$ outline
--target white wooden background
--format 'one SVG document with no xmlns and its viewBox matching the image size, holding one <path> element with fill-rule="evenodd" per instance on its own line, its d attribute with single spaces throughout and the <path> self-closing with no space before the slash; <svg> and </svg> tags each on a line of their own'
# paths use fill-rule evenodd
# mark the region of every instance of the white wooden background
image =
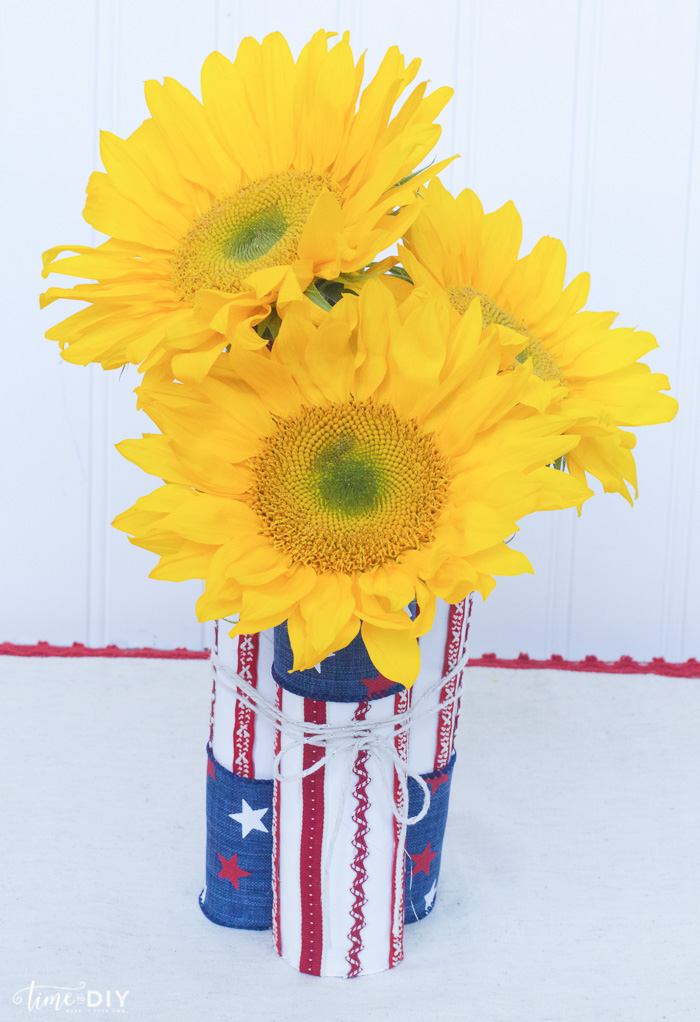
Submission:
<svg viewBox="0 0 700 1022">
<path fill-rule="evenodd" d="M 198 583 L 175 585 L 146 579 L 154 558 L 108 526 L 113 517 L 156 483 L 114 452 L 113 443 L 146 429 L 132 407 L 136 370 L 109 374 L 64 364 L 43 332 L 70 308 L 38 311 L 41 251 L 58 243 L 96 243 L 96 234 L 81 218 L 86 181 L 98 164 L 98 128 L 128 135 L 147 114 L 142 88 L 144 79 L 174 76 L 196 92 L 201 61 L 215 47 L 233 57 L 239 38 L 281 29 L 296 52 L 316 28 L 350 29 L 356 53 L 367 48 L 371 67 L 394 42 L 409 56 L 422 56 L 425 77 L 455 87 L 456 95 L 442 116 L 441 154 L 462 153 L 445 178 L 452 190 L 471 185 L 489 210 L 512 198 L 523 215 L 528 246 L 545 233 L 565 240 L 571 271 L 592 270 L 592 307 L 619 310 L 621 325 L 637 325 L 656 333 L 662 348 L 651 357 L 652 368 L 669 374 L 682 409 L 674 424 L 640 431 L 637 456 L 642 496 L 633 511 L 618 497 L 602 496 L 586 505 L 582 518 L 563 512 L 526 521 L 517 540 L 534 562 L 537 576 L 503 580 L 478 614 L 473 633 L 473 653 L 618 657 L 683 659 L 700 655 L 700 540 L 694 521 L 698 500 L 700 208 L 698 105 L 699 6 L 689 0 L 456 0 L 313 3 L 308 0 L 65 0 L 3 5 L 0 38 L 4 104 L 2 188 L 4 239 L 3 355 L 0 370 L 4 490 L 0 507 L 3 552 L 1 641 L 201 647 L 209 634 L 193 617 Z"/>
</svg>

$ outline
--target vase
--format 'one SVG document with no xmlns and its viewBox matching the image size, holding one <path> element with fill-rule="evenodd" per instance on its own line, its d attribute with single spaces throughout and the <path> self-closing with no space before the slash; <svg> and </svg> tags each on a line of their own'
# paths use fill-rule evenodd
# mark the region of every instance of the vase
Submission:
<svg viewBox="0 0 700 1022">
<path fill-rule="evenodd" d="M 206 808 L 207 828 L 205 886 L 199 897 L 200 908 L 211 921 L 224 926 L 249 929 L 266 929 L 271 926 L 272 904 L 271 877 L 272 841 L 272 776 L 274 729 L 269 720 L 255 712 L 241 694 L 237 681 L 241 679 L 260 693 L 261 699 L 274 700 L 275 686 L 271 676 L 273 635 L 271 631 L 231 638 L 228 634 L 232 622 L 216 622 L 212 667 L 213 678 L 209 733 L 207 748 Z"/>
<path fill-rule="evenodd" d="M 421 641 L 421 671 L 411 690 L 387 681 L 372 664 L 360 637 L 310 670 L 294 671 L 286 625 L 275 628 L 272 673 L 276 687 L 275 763 L 272 843 L 273 937 L 278 953 L 298 971 L 317 976 L 354 977 L 390 969 L 402 961 L 404 923 L 424 918 L 434 907 L 455 753 L 461 674 L 453 671 L 464 659 L 471 605 L 467 602 L 452 607 L 440 603 L 433 628 Z"/>
<path fill-rule="evenodd" d="M 275 755 L 275 728 L 269 714 L 261 714 L 241 691 L 241 680 L 254 689 L 269 706 L 275 706 L 277 686 L 273 673 L 274 630 L 231 638 L 232 621 L 216 622 L 212 667 L 212 692 L 207 760 L 206 800 L 207 810 L 206 878 L 199 905 L 210 920 L 222 926 L 263 930 L 272 926 L 273 766 Z M 460 701 L 452 700 L 461 678 L 453 678 L 428 698 L 426 709 L 441 708 L 414 721 L 407 749 L 409 769 L 422 777 L 430 789 L 430 806 L 424 818 L 406 829 L 406 863 L 403 899 L 405 924 L 422 920 L 434 907 L 454 762 L 454 744 Z M 470 622 L 471 600 L 452 606 L 438 602 L 434 627 L 420 641 L 423 667 L 410 700 L 426 686 L 431 677 L 446 676 L 464 654 Z M 413 776 L 408 776 L 408 816 L 417 816 L 424 802 L 424 791 Z M 380 677 L 373 699 L 387 686 Z M 367 673 L 378 678 L 376 670 L 365 661 Z M 365 685 L 359 693 L 373 694 Z"/>
</svg>

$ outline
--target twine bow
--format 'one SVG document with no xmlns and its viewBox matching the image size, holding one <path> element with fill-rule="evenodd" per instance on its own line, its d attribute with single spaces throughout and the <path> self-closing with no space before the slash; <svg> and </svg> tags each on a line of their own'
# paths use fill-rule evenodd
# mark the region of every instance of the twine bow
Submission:
<svg viewBox="0 0 700 1022">
<path fill-rule="evenodd" d="M 285 737 L 293 739 L 274 757 L 273 778 L 278 781 L 300 780 L 325 767 L 338 753 L 350 753 L 349 760 L 353 765 L 360 751 L 366 750 L 377 759 L 395 819 L 403 826 L 413 825 L 423 819 L 429 810 L 431 797 L 427 783 L 418 772 L 411 770 L 396 748 L 396 737 L 409 732 L 416 722 L 441 711 L 458 700 L 462 694 L 461 675 L 468 663 L 467 653 L 463 653 L 450 671 L 436 681 L 404 712 L 368 721 L 349 721 L 341 725 L 321 724 L 297 720 L 276 706 L 256 688 L 225 664 L 216 653 L 211 656 L 217 676 L 238 700 L 254 712 L 271 722 Z M 324 754 L 310 767 L 291 773 L 282 769 L 284 756 L 308 745 L 324 749 Z M 423 805 L 416 815 L 408 816 L 408 778 L 413 778 L 423 792 Z M 430 698 L 453 681 L 457 683 L 453 694 L 428 706 Z M 394 799 L 393 775 L 395 770 L 402 798 Z M 349 772 L 346 785 L 353 782 Z"/>
</svg>

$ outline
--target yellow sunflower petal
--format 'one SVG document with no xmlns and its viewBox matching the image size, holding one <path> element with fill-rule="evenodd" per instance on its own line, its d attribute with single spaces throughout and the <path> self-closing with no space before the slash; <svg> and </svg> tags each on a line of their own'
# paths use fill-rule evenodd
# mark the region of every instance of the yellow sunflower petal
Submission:
<svg viewBox="0 0 700 1022">
<path fill-rule="evenodd" d="M 319 576 L 314 588 L 299 601 L 299 610 L 306 624 L 307 641 L 319 652 L 329 648 L 336 636 L 354 616 L 355 602 L 352 592 L 352 585 L 350 577 L 336 572 L 331 572 Z"/>
<path fill-rule="evenodd" d="M 206 590 L 199 598 L 196 605 L 196 612 L 197 618 L 200 622 L 227 618 L 239 612 L 242 592 L 242 587 L 232 582 L 225 590 L 217 589 L 213 591 Z"/>
<path fill-rule="evenodd" d="M 345 647 L 354 640 L 360 629 L 360 620 L 355 616 L 350 617 L 345 624 L 333 633 L 333 638 L 327 646 L 319 647 L 314 644 L 310 631 L 310 626 L 299 609 L 295 609 L 290 614 L 287 624 L 290 641 L 294 652 L 293 671 L 306 670 L 315 666 L 336 651 Z"/>
<path fill-rule="evenodd" d="M 395 563 L 388 562 L 371 571 L 361 573 L 358 578 L 358 584 L 361 591 L 370 595 L 377 595 L 386 599 L 392 611 L 397 611 L 401 610 L 411 603 L 415 595 L 415 583 L 412 579 L 410 574 Z"/>
<path fill-rule="evenodd" d="M 428 582 L 431 591 L 440 598 L 450 603 L 457 603 L 464 599 L 472 592 L 478 588 L 479 576 L 477 570 L 471 566 L 471 559 L 453 559 L 442 564 L 435 573 L 429 577 Z"/>
<path fill-rule="evenodd" d="M 300 409 L 300 395 L 293 376 L 288 367 L 269 357 L 266 350 L 254 353 L 237 348 L 225 369 L 219 363 L 218 374 L 224 373 L 228 376 L 234 373 L 246 382 L 258 395 L 263 404 L 270 414 L 284 416 L 293 414 Z"/>
<path fill-rule="evenodd" d="M 340 271 L 339 256 L 346 244 L 343 234 L 343 218 L 341 206 L 336 196 L 324 188 L 314 203 L 301 235 L 298 250 L 299 258 L 314 261 L 317 275 L 331 279 L 337 277 Z"/>
<path fill-rule="evenodd" d="M 100 152 L 106 170 L 115 187 L 126 197 L 140 206 L 146 206 L 153 217 L 173 230 L 174 236 L 178 237 L 188 232 L 191 225 L 191 219 L 183 211 L 182 206 L 164 193 L 158 181 L 154 181 L 147 159 L 147 147 L 139 144 L 139 131 L 125 141 L 108 132 L 102 131 L 100 135 Z"/>
<path fill-rule="evenodd" d="M 357 366 L 353 380 L 354 393 L 359 400 L 363 400 L 376 391 L 386 376 L 389 338 L 397 333 L 399 328 L 399 319 L 395 301 L 390 293 L 377 282 L 369 282 L 362 290 L 359 301 L 360 320 L 357 338 L 358 349 L 356 358 Z"/>
<path fill-rule="evenodd" d="M 162 85 L 155 81 L 147 82 L 145 88 L 146 100 L 155 123 L 164 137 L 171 152 L 177 155 L 177 162 L 183 176 L 204 186 L 214 195 L 236 190 L 238 182 L 236 178 L 236 165 L 224 153 L 216 137 L 207 123 L 203 107 L 190 92 L 173 79 L 165 78 Z"/>
<path fill-rule="evenodd" d="M 268 140 L 259 122 L 255 105 L 251 106 L 246 83 L 248 45 L 254 41 L 248 39 L 243 41 L 239 50 L 239 57 L 234 64 L 220 53 L 214 52 L 207 57 L 202 68 L 201 80 L 204 111 L 213 134 L 232 160 L 236 162 L 249 180 L 262 179 L 269 171 Z"/>
<path fill-rule="evenodd" d="M 287 618 L 300 599 L 308 593 L 316 583 L 316 573 L 309 567 L 298 567 L 291 575 L 278 578 L 264 586 L 252 587 L 243 589 L 241 616 L 238 624 L 234 630 L 234 634 L 247 634 L 275 626 Z"/>
<path fill-rule="evenodd" d="M 100 231 L 125 241 L 129 241 L 155 248 L 171 250 L 178 244 L 180 237 L 176 224 L 162 223 L 143 207 L 120 192 L 107 174 L 96 172 L 91 175 L 88 185 L 86 206 L 83 214 L 88 223 Z"/>
<path fill-rule="evenodd" d="M 158 564 L 149 574 L 150 578 L 166 581 L 178 582 L 205 578 L 214 552 L 216 548 L 193 542 L 184 541 L 179 543 L 176 552 L 161 556 Z"/>
<path fill-rule="evenodd" d="M 631 504 L 633 503 L 627 484 L 631 484 L 637 496 L 637 479 L 635 463 L 630 448 L 634 443 L 634 437 L 619 430 L 604 437 L 582 437 L 576 448 L 568 455 L 567 460 L 573 472 L 582 475 L 589 473 L 598 479 L 606 492 L 618 493 Z"/>
<path fill-rule="evenodd" d="M 246 524 L 250 523 L 251 513 L 249 508 L 236 500 L 199 493 L 193 500 L 165 516 L 160 524 L 163 528 L 191 540 L 215 546 L 227 542 Z"/>
<path fill-rule="evenodd" d="M 372 662 L 381 674 L 393 681 L 399 682 L 407 687 L 411 687 L 419 673 L 420 665 L 420 654 L 417 640 L 410 631 L 388 630 L 363 621 L 361 632 L 362 638 Z"/>
</svg>

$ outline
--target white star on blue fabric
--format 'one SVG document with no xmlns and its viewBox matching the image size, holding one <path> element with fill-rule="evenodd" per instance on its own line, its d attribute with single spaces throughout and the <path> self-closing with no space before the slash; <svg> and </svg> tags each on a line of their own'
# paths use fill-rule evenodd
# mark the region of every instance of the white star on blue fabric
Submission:
<svg viewBox="0 0 700 1022">
<path fill-rule="evenodd" d="M 435 898 L 437 885 L 437 881 L 434 881 L 431 888 L 428 892 L 424 897 L 426 910 L 430 910 L 432 907 Z"/>
<path fill-rule="evenodd" d="M 268 811 L 269 806 L 258 810 L 252 809 L 244 798 L 242 804 L 241 812 L 228 814 L 234 821 L 240 822 L 242 829 L 242 838 L 245 839 L 252 830 L 257 830 L 263 832 L 268 832 L 268 828 L 262 823 L 262 818 Z"/>
<path fill-rule="evenodd" d="M 315 665 L 314 665 L 312 669 L 316 670 L 319 674 L 321 673 L 322 665 L 323 661 L 322 661 Z M 328 659 L 331 657 L 335 656 L 335 653 L 331 653 L 324 659 Z"/>
</svg>

